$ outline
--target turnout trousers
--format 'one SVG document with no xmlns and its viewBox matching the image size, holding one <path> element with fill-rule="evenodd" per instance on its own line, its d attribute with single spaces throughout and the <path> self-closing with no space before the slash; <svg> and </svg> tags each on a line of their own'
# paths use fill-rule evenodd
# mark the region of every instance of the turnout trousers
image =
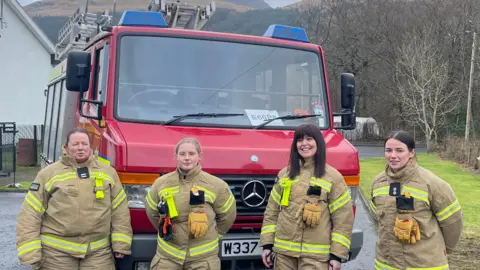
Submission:
<svg viewBox="0 0 480 270">
<path fill-rule="evenodd" d="M 106 270 L 115 270 L 115 261 L 110 247 L 102 248 L 89 253 L 82 259 L 76 258 L 66 253 L 45 245 L 42 248 L 42 261 L 33 265 L 32 269 L 35 270 L 95 270 L 99 269 Z"/>
</svg>

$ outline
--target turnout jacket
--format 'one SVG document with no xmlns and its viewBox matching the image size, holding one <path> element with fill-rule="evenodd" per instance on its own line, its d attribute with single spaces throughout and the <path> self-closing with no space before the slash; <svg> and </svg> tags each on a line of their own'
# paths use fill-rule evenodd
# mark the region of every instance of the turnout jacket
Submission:
<svg viewBox="0 0 480 270">
<path fill-rule="evenodd" d="M 41 170 L 31 185 L 21 208 L 16 229 L 16 243 L 18 255 L 21 264 L 33 264 L 42 260 L 41 248 L 45 245 L 61 251 L 77 258 L 83 258 L 88 254 L 102 248 L 112 247 L 113 251 L 128 255 L 131 251 L 132 228 L 130 222 L 130 216 L 125 193 L 115 169 L 99 160 L 93 155 L 83 164 L 78 164 L 74 158 L 65 153 L 58 161 Z M 78 168 L 84 168 L 81 177 L 77 171 Z"/>
<path fill-rule="evenodd" d="M 327 164 L 324 177 L 320 178 L 314 178 L 314 165 L 311 161 L 301 165 L 300 175 L 295 179 L 289 179 L 287 166 L 278 173 L 278 180 L 273 187 L 268 202 L 261 231 L 260 244 L 262 246 L 273 244 L 274 250 L 278 253 L 293 257 L 305 257 L 312 258 L 322 261 L 329 261 L 330 253 L 342 259 L 348 259 L 348 253 L 350 249 L 352 230 L 354 217 L 350 193 L 342 175 L 335 169 Z M 321 209 L 320 224 L 314 228 L 307 226 L 300 226 L 295 216 L 310 186 L 319 186 L 321 190 L 319 202 Z"/>
<path fill-rule="evenodd" d="M 394 172 L 387 166 L 384 172 L 380 173 L 374 180 L 371 187 L 371 207 L 375 211 L 378 222 L 378 235 L 376 249 L 375 269 L 425 269 L 438 270 L 449 269 L 447 256 L 455 247 L 460 237 L 463 225 L 463 214 L 459 203 L 450 185 L 428 170 L 417 165 L 413 158 L 406 166 L 398 172 Z M 409 192 L 414 199 L 414 211 L 411 216 L 418 222 L 421 234 L 420 240 L 413 244 L 402 243 L 395 237 L 393 229 L 397 215 L 396 202 L 396 197 L 390 194 L 390 184 L 396 182 L 401 184 L 401 192 L 397 192 L 398 196 L 403 192 Z"/>
<path fill-rule="evenodd" d="M 147 195 L 145 200 L 147 215 L 154 227 L 158 228 L 160 219 L 157 207 L 162 198 L 166 201 L 169 209 L 170 216 L 173 226 L 173 237 L 171 241 L 164 241 L 157 233 L 157 251 L 151 265 L 155 265 L 160 258 L 173 261 L 179 264 L 205 258 L 218 254 L 218 244 L 219 240 L 231 227 L 235 220 L 237 211 L 236 206 L 236 201 L 227 183 L 221 179 L 203 171 L 199 165 L 185 175 L 177 169 L 156 179 Z M 205 191 L 205 210 L 208 220 L 208 230 L 203 237 L 197 238 L 190 236 L 188 225 L 188 216 L 190 212 L 190 191 L 194 185 L 200 190 Z"/>
</svg>

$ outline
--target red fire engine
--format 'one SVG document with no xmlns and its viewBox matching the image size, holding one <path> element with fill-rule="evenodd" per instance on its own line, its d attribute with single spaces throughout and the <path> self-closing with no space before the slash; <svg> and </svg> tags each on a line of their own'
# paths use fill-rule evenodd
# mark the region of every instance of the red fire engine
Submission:
<svg viewBox="0 0 480 270">
<path fill-rule="evenodd" d="M 117 26 L 110 26 L 111 17 L 107 13 L 100 16 L 78 10 L 60 31 L 56 57 L 62 62 L 53 70 L 48 87 L 42 165 L 49 165 L 61 155 L 61 145 L 70 129 L 78 125 L 89 129 L 95 154 L 107 160 L 118 172 L 127 194 L 134 234 L 131 255 L 117 261 L 119 269 L 147 269 L 156 249 L 156 230 L 147 219 L 144 202 L 145 196 L 154 180 L 160 176 L 175 169 L 174 146 L 181 138 L 193 136 L 199 140 L 204 150 L 203 169 L 226 180 L 235 196 L 238 213 L 234 226 L 219 242 L 222 269 L 262 269 L 259 235 L 266 203 L 277 173 L 288 163 L 289 151 L 295 127 L 308 122 L 317 124 L 322 130 L 327 144 L 327 162 L 341 172 L 350 188 L 353 202 L 356 200 L 359 182 L 359 163 L 357 150 L 337 130 L 355 128 L 354 94 L 354 75 L 346 73 L 341 75 L 341 113 L 333 113 L 326 71 L 324 52 L 320 46 L 310 43 L 304 29 L 279 25 L 271 25 L 261 37 L 200 30 L 216 9 L 213 3 L 202 7 L 152 0 L 148 11 L 125 11 Z M 357 256 L 363 244 L 363 232 L 354 230 L 351 246 L 350 260 Z M 341 115 L 342 125 L 334 128 L 333 118 Z"/>
</svg>

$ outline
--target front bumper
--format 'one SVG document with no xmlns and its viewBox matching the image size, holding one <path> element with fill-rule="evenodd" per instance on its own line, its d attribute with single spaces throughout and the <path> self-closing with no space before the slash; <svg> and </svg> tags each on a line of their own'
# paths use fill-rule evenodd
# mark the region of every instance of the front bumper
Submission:
<svg viewBox="0 0 480 270">
<path fill-rule="evenodd" d="M 222 269 L 241 270 L 260 269 L 264 269 L 261 260 L 261 248 L 256 243 L 259 239 L 260 235 L 258 233 L 254 234 L 238 233 L 226 234 L 220 241 L 219 246 L 219 256 L 222 262 Z M 157 235 L 153 234 L 137 234 L 133 236 L 132 247 L 132 254 L 121 259 L 116 259 L 116 265 L 118 270 L 137 270 L 136 263 L 149 263 L 153 258 L 155 254 L 157 246 Z M 349 260 L 354 260 L 359 254 L 363 244 L 363 231 L 354 229 L 352 233 L 351 246 Z M 242 244 L 235 245 L 227 244 L 228 240 L 242 240 Z M 227 247 L 228 251 L 222 251 L 223 246 Z M 222 252 L 227 254 L 225 257 Z"/>
</svg>

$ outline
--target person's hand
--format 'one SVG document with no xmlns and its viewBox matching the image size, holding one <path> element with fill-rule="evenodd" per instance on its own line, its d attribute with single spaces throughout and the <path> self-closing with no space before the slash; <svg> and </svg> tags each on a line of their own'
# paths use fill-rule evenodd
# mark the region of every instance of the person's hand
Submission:
<svg viewBox="0 0 480 270">
<path fill-rule="evenodd" d="M 273 262 L 271 261 L 271 257 L 269 256 L 272 251 L 273 250 L 268 249 L 264 249 L 262 255 L 262 260 L 265 266 L 269 268 L 273 265 Z"/>
<path fill-rule="evenodd" d="M 115 259 L 116 258 L 121 259 L 125 256 L 123 254 L 116 252 L 114 252 Z"/>
<path fill-rule="evenodd" d="M 334 260 L 330 260 L 329 263 L 329 268 L 327 269 L 332 270 L 340 270 L 341 268 L 341 263 L 338 261 Z"/>
</svg>

